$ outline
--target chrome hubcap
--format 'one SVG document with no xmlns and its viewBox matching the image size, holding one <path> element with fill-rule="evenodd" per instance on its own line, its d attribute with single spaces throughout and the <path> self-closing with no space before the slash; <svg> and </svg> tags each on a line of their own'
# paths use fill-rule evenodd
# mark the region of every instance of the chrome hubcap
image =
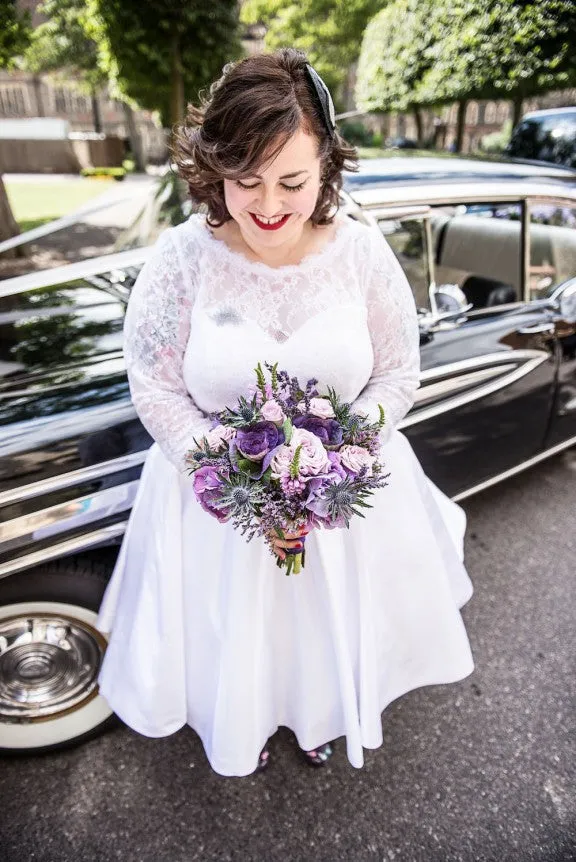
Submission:
<svg viewBox="0 0 576 862">
<path fill-rule="evenodd" d="M 24 615 L 0 620 L 0 719 L 17 721 L 41 719 L 76 707 L 96 694 L 97 678 L 106 643 L 101 634 L 86 623 L 51 614 L 40 614 L 36 616 Z"/>
</svg>

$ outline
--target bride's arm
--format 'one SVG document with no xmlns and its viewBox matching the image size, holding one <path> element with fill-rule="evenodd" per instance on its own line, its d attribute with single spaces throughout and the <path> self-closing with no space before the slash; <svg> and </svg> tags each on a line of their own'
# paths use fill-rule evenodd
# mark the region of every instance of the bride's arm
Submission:
<svg viewBox="0 0 576 862">
<path fill-rule="evenodd" d="M 210 427 L 210 422 L 189 395 L 183 379 L 182 366 L 190 328 L 190 314 L 194 300 L 192 283 L 186 280 L 179 264 L 179 256 L 171 235 L 173 229 L 166 229 L 158 239 L 149 258 L 140 272 L 131 293 L 124 322 L 124 352 L 131 393 L 135 408 L 143 424 L 169 460 L 180 470 L 185 470 L 185 457 L 187 450 L 193 447 L 193 437 L 200 438 Z"/>
<path fill-rule="evenodd" d="M 364 292 L 368 313 L 368 321 L 374 354 L 373 372 L 368 383 L 354 403 L 354 409 L 365 413 L 374 421 L 378 419 L 378 402 L 384 407 L 386 421 L 381 434 L 382 442 L 386 442 L 393 430 L 413 405 L 416 391 L 419 386 L 420 366 L 419 333 L 416 305 L 409 283 L 398 261 L 384 237 L 378 230 L 367 231 L 366 245 L 368 250 L 363 268 Z"/>
</svg>

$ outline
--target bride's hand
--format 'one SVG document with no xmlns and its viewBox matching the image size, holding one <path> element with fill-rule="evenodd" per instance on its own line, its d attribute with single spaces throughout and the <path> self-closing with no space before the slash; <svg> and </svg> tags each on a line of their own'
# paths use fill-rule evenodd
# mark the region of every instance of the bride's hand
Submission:
<svg viewBox="0 0 576 862">
<path fill-rule="evenodd" d="M 268 535 L 273 550 L 281 560 L 286 558 L 285 548 L 295 548 L 301 550 L 304 546 L 303 540 L 309 531 L 308 528 L 302 528 L 299 532 L 291 533 L 284 533 L 285 538 L 283 539 L 273 532 L 269 532 Z"/>
</svg>

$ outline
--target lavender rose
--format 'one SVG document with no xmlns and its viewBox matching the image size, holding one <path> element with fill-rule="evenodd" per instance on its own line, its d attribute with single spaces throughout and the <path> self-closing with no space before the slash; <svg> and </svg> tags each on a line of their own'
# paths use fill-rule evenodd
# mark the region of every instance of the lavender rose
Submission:
<svg viewBox="0 0 576 862">
<path fill-rule="evenodd" d="M 195 471 L 193 475 L 193 486 L 196 497 L 202 508 L 221 522 L 227 521 L 229 516 L 225 510 L 218 507 L 222 485 L 220 477 L 217 471 L 211 465 L 206 465 Z"/>
<path fill-rule="evenodd" d="M 264 420 L 280 425 L 285 421 L 286 417 L 280 405 L 275 400 L 267 400 L 262 406 L 260 411 Z"/>
<path fill-rule="evenodd" d="M 306 415 L 304 416 L 297 416 L 294 420 L 294 426 L 308 431 L 319 437 L 325 447 L 339 447 L 342 442 L 343 436 L 342 428 L 336 420 L 332 419 L 324 419 L 316 416 Z"/>
<path fill-rule="evenodd" d="M 289 475 L 291 465 L 296 450 L 300 445 L 299 470 L 299 476 L 316 476 L 329 470 L 330 464 L 327 453 L 318 437 L 312 433 L 303 429 L 294 428 L 292 434 L 289 445 L 281 446 L 271 460 L 272 478 L 282 479 Z"/>
<path fill-rule="evenodd" d="M 261 461 L 268 453 L 272 449 L 281 444 L 284 440 L 284 433 L 272 422 L 264 421 L 255 423 L 244 429 L 238 429 L 235 440 L 236 446 L 239 452 L 246 458 L 251 461 Z"/>
<path fill-rule="evenodd" d="M 355 445 L 344 445 L 339 452 L 341 462 L 345 469 L 354 475 L 358 474 L 363 467 L 367 468 L 366 476 L 372 476 L 372 465 L 376 459 L 365 448 Z"/>
<path fill-rule="evenodd" d="M 315 397 L 310 400 L 309 413 L 313 416 L 324 419 L 334 418 L 334 412 L 331 403 L 327 398 Z"/>
</svg>

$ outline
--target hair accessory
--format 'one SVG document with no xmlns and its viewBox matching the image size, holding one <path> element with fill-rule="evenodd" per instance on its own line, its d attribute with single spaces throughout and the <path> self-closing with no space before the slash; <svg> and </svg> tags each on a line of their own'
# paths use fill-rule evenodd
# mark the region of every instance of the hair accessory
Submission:
<svg viewBox="0 0 576 862">
<path fill-rule="evenodd" d="M 330 136 L 334 135 L 336 127 L 335 110 L 332 98 L 326 85 L 322 79 L 310 64 L 306 63 L 305 67 L 308 78 L 311 82 L 322 112 Z"/>
</svg>

